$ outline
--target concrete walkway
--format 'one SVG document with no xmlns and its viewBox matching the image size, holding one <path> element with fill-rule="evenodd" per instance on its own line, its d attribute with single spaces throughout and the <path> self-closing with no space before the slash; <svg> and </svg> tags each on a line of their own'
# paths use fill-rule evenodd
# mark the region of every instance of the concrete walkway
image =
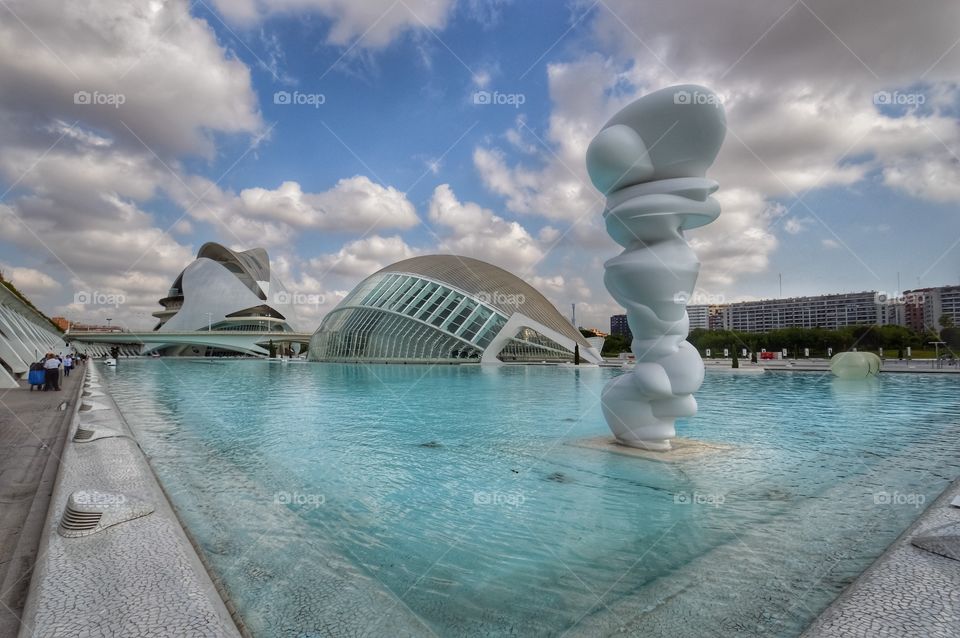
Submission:
<svg viewBox="0 0 960 638">
<path fill-rule="evenodd" d="M 15 636 L 20 628 L 20 620 L 57 471 L 66 433 L 82 383 L 83 367 L 61 382 L 61 392 L 32 391 L 22 380 L 19 388 L 0 390 L 0 636 Z M 58 409 L 63 402 L 69 403 L 68 409 Z"/>
<path fill-rule="evenodd" d="M 953 482 L 895 542 L 814 621 L 801 638 L 954 638 L 960 635 L 960 561 L 921 549 L 911 544 L 914 539 L 930 534 L 947 536 L 943 544 L 950 546 L 955 556 L 959 544 L 956 534 L 960 527 L 960 509 L 950 503 L 960 496 L 960 479 Z"/>
</svg>

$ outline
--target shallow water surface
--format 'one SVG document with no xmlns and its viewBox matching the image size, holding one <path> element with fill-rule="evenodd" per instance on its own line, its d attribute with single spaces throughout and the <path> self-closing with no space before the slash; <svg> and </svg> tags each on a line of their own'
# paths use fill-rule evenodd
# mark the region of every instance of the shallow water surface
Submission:
<svg viewBox="0 0 960 638">
<path fill-rule="evenodd" d="M 101 372 L 182 517 L 255 635 L 591 636 L 618 633 L 673 636 L 795 636 L 939 494 L 960 469 L 960 378 L 885 374 L 872 382 L 845 383 L 817 373 L 709 374 L 698 396 L 700 414 L 678 425 L 679 435 L 730 444 L 733 449 L 687 463 L 659 463 L 568 445 L 574 440 L 608 433 L 598 405 L 601 388 L 618 370 L 522 366 L 391 366 L 164 359 L 125 361 Z"/>
</svg>

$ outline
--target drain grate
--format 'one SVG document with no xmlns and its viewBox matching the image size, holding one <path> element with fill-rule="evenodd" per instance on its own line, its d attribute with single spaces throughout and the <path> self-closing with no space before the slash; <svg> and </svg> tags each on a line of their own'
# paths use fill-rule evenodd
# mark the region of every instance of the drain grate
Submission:
<svg viewBox="0 0 960 638">
<path fill-rule="evenodd" d="M 65 511 L 61 519 L 59 528 L 62 535 L 67 536 L 81 536 L 94 531 L 102 518 L 103 512 L 84 512 L 73 509 L 68 506 Z"/>
<path fill-rule="evenodd" d="M 70 495 L 58 526 L 59 535 L 70 538 L 87 536 L 98 533 L 109 527 L 151 514 L 155 509 L 152 504 L 122 493 L 104 492 L 93 490 L 77 490 Z"/>
<path fill-rule="evenodd" d="M 85 443 L 107 438 L 132 438 L 125 433 L 106 426 L 97 425 L 94 427 L 79 425 L 73 439 L 74 442 Z"/>
</svg>

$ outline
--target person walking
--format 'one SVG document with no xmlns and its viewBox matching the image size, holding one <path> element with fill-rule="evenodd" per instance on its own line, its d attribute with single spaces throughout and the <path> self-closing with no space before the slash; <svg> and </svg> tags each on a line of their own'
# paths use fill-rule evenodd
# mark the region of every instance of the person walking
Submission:
<svg viewBox="0 0 960 638">
<path fill-rule="evenodd" d="M 45 380 L 44 391 L 60 391 L 60 371 L 61 361 L 52 353 L 47 353 L 44 364 L 45 376 Z"/>
<path fill-rule="evenodd" d="M 63 359 L 64 376 L 68 377 L 73 367 L 73 362 L 74 360 L 72 355 L 69 352 Z"/>
</svg>

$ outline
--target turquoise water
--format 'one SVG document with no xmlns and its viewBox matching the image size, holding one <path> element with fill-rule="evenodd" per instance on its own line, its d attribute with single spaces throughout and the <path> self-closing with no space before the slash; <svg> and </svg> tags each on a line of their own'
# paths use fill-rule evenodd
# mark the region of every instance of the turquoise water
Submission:
<svg viewBox="0 0 960 638">
<path fill-rule="evenodd" d="M 593 636 L 614 634 L 680 636 L 795 636 L 913 520 L 960 471 L 960 378 L 886 374 L 871 383 L 844 383 L 816 373 L 709 374 L 698 396 L 700 414 L 678 425 L 680 435 L 732 445 L 730 450 L 685 463 L 657 463 L 574 446 L 569 442 L 608 433 L 599 409 L 599 390 L 618 370 L 545 367 L 376 366 L 161 359 L 127 361 L 101 372 L 185 523 L 255 635 Z"/>
</svg>

